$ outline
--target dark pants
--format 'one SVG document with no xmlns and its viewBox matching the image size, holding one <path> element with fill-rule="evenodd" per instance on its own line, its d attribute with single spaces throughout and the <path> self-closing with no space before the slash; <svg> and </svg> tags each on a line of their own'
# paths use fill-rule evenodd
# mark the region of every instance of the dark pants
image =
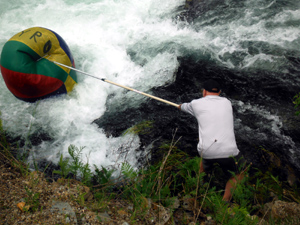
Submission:
<svg viewBox="0 0 300 225">
<path fill-rule="evenodd" d="M 202 159 L 203 167 L 205 172 L 210 174 L 215 167 L 215 166 L 219 165 L 219 166 L 223 171 L 226 176 L 230 177 L 234 176 L 232 174 L 232 172 L 236 174 L 240 174 L 245 168 L 246 161 L 245 160 L 241 154 L 240 152 L 237 156 L 227 158 L 207 159 Z"/>
</svg>

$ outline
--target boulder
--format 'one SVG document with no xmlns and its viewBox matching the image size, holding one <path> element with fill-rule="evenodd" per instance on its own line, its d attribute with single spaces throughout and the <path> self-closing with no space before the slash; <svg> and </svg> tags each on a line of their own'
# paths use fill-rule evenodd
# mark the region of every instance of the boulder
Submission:
<svg viewBox="0 0 300 225">
<path fill-rule="evenodd" d="M 271 216 L 275 219 L 284 219 L 291 218 L 300 219 L 300 205 L 294 202 L 287 202 L 279 200 L 275 201 L 271 209 Z"/>
<path fill-rule="evenodd" d="M 276 200 L 276 201 L 264 204 L 263 214 L 265 215 L 265 218 L 271 218 L 275 220 L 286 220 L 284 219 L 291 220 L 289 219 L 299 221 L 300 217 L 300 204 L 299 204 L 295 202 L 287 202 L 280 200 Z"/>
</svg>

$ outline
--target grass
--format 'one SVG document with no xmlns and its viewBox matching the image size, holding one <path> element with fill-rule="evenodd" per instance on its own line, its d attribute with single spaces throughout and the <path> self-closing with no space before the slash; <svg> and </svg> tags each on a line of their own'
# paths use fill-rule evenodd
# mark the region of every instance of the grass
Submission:
<svg viewBox="0 0 300 225">
<path fill-rule="evenodd" d="M 265 173 L 255 168 L 251 169 L 257 172 L 250 177 L 246 169 L 245 177 L 233 192 L 232 204 L 224 203 L 222 199 L 224 185 L 218 184 L 219 171 L 217 170 L 210 176 L 199 172 L 201 157 L 191 157 L 176 147 L 178 141 L 173 137 L 170 143 L 166 143 L 160 147 L 166 153 L 161 161 L 136 171 L 128 162 L 123 162 L 119 177 L 114 176 L 115 169 L 94 165 L 82 162 L 82 151 L 84 147 L 68 146 L 69 157 L 60 156 L 59 169 L 52 172 L 67 180 L 72 179 L 79 180 L 93 191 L 95 201 L 91 207 L 96 211 L 106 210 L 107 202 L 122 199 L 132 203 L 133 207 L 131 214 L 131 224 L 138 224 L 137 221 L 143 221 L 148 216 L 149 208 L 156 207 L 158 214 L 166 214 L 172 216 L 169 220 L 174 222 L 174 211 L 182 209 L 176 203 L 186 201 L 188 209 L 192 214 L 195 224 L 200 224 L 210 215 L 217 224 L 259 224 L 259 218 L 263 218 L 271 224 L 277 224 L 296 220 L 291 218 L 277 220 L 273 218 L 268 218 L 259 211 L 269 201 L 270 193 L 282 200 L 300 202 L 298 187 L 290 188 L 270 172 Z M 14 158 L 13 151 L 6 139 L 6 135 L 0 119 L 1 145 L 0 153 L 2 160 L 20 170 L 23 176 L 28 176 L 28 165 Z M 34 192 L 34 186 L 38 184 L 38 179 L 32 179 L 31 186 L 25 187 L 27 195 L 25 199 L 26 203 L 31 206 L 31 212 L 41 209 L 39 203 L 39 193 Z M 151 122 L 144 122 L 136 128 L 130 128 L 126 132 L 138 133 L 151 127 Z M 82 205 L 86 205 L 86 192 L 80 192 L 77 201 Z M 183 215 L 182 222 L 187 220 Z M 247 169 L 252 165 L 246 165 Z"/>
</svg>

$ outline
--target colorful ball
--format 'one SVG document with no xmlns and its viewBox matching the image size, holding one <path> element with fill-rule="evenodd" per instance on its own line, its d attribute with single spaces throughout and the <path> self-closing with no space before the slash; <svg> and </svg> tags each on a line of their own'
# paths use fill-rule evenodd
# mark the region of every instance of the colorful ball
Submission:
<svg viewBox="0 0 300 225">
<path fill-rule="evenodd" d="M 74 60 L 69 48 L 64 40 L 56 33 L 48 29 L 40 27 L 33 27 L 20 32 L 15 35 L 6 42 L 2 50 L 0 63 L 2 75 L 7 87 L 17 98 L 27 102 L 35 102 L 35 101 L 60 94 L 70 93 L 77 82 L 76 72 L 68 68 L 53 63 L 53 61 L 75 68 Z"/>
</svg>

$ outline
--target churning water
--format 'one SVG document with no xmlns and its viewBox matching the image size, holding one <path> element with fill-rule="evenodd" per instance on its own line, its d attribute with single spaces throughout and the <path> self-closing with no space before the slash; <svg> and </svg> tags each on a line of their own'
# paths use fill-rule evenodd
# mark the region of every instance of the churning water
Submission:
<svg viewBox="0 0 300 225">
<path fill-rule="evenodd" d="M 300 66 L 288 59 L 300 59 L 300 4 L 296 1 L 246 0 L 206 1 L 188 18 L 184 12 L 185 0 L 34 0 L 30 1 L 16 0 L 7 1 L 0 0 L 0 50 L 10 37 L 19 32 L 30 27 L 39 26 L 53 30 L 63 38 L 70 48 L 75 60 L 76 68 L 98 77 L 103 78 L 146 92 L 153 88 L 173 83 L 179 64 L 178 57 L 192 56 L 198 60 L 204 59 L 212 62 L 221 67 L 238 70 L 249 79 L 263 74 L 252 72 L 258 70 L 281 74 L 281 76 L 273 78 L 287 85 L 296 85 L 299 81 Z M 136 154 L 134 150 L 139 146 L 139 137 L 131 134 L 120 137 L 109 137 L 93 121 L 105 113 L 107 100 L 112 98 L 121 106 L 135 110 L 146 98 L 84 75 L 78 74 L 79 80 L 78 84 L 70 95 L 52 98 L 35 103 L 26 103 L 15 98 L 6 87 L 1 76 L 0 81 L 0 109 L 4 128 L 12 137 L 25 143 L 24 148 L 30 149 L 31 160 L 49 160 L 57 164 L 61 153 L 67 156 L 68 145 L 85 146 L 82 159 L 98 166 L 116 165 L 126 160 L 133 165 L 143 156 Z M 262 107 L 245 102 L 232 100 L 241 114 L 247 110 L 264 116 L 276 136 L 282 135 L 280 131 L 283 122 L 276 113 L 271 113 Z M 291 152 L 297 151 L 297 146 L 287 137 Z M 117 153 L 121 146 L 131 150 L 125 155 Z M 257 133 L 252 138 L 263 138 L 264 134 Z M 131 98 L 127 105 L 123 103 L 124 98 Z M 252 127 L 243 126 L 244 131 Z M 242 126 L 237 120 L 236 127 Z"/>
</svg>

